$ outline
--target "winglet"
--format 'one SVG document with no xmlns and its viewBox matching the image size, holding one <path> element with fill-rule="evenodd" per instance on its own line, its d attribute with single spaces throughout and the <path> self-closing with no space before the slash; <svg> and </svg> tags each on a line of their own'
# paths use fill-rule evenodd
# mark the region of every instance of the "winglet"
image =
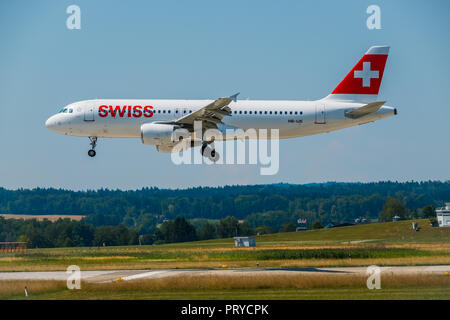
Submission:
<svg viewBox="0 0 450 320">
<path fill-rule="evenodd" d="M 241 93 L 239 92 L 235 94 L 230 96 L 229 98 L 231 98 L 235 103 L 237 100 L 237 96 Z"/>
</svg>

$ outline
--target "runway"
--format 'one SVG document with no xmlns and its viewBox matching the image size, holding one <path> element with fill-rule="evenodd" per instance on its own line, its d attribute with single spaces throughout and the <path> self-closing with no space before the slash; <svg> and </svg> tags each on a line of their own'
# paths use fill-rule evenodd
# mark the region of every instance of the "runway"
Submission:
<svg viewBox="0 0 450 320">
<path fill-rule="evenodd" d="M 367 267 L 325 267 L 323 268 L 266 268 L 234 269 L 230 268 L 214 269 L 172 269 L 150 270 L 111 270 L 85 271 L 81 270 L 81 280 L 89 282 L 97 283 L 117 281 L 119 279 L 123 281 L 129 281 L 143 279 L 150 279 L 183 275 L 238 275 L 285 274 L 307 274 L 311 275 L 330 274 L 367 274 Z M 71 274 L 64 271 L 50 271 L 48 272 L 0 272 L 0 280 L 55 280 L 66 281 Z M 438 266 L 399 266 L 381 267 L 381 274 L 392 274 L 396 275 L 409 274 L 448 274 L 450 277 L 450 265 L 442 265 Z"/>
</svg>

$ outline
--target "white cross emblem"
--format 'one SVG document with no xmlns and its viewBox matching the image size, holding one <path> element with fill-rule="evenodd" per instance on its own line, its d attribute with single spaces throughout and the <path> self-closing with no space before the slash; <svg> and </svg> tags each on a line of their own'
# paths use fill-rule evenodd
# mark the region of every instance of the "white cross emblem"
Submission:
<svg viewBox="0 0 450 320">
<path fill-rule="evenodd" d="M 363 62 L 363 69 L 361 70 L 355 70 L 354 73 L 354 78 L 362 78 L 363 80 L 363 87 L 370 87 L 370 83 L 372 78 L 379 78 L 379 72 L 376 70 L 372 71 L 371 68 L 371 62 Z"/>
</svg>

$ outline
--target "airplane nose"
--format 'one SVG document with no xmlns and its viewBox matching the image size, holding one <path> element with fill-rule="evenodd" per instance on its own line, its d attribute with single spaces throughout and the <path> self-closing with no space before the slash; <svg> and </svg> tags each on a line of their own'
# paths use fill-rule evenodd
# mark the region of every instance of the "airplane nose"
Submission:
<svg viewBox="0 0 450 320">
<path fill-rule="evenodd" d="M 53 116 L 51 117 L 45 122 L 45 126 L 49 129 L 53 131 L 56 127 L 56 122 Z"/>
</svg>

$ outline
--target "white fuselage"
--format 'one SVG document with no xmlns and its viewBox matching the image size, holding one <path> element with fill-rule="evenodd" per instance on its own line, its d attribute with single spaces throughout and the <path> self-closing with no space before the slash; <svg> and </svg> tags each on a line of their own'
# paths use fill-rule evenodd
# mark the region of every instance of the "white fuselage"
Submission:
<svg viewBox="0 0 450 320">
<path fill-rule="evenodd" d="M 204 107 L 215 100 L 124 100 L 98 99 L 96 100 L 86 100 L 73 103 L 65 107 L 58 113 L 52 116 L 47 120 L 46 125 L 51 130 L 67 135 L 87 137 L 110 138 L 141 138 L 141 126 L 145 123 L 149 123 L 161 121 L 173 121 Z M 245 130 L 250 128 L 259 129 L 279 129 L 279 138 L 291 138 L 322 133 L 371 122 L 396 114 L 396 109 L 386 106 L 381 107 L 378 111 L 356 119 L 346 117 L 344 113 L 362 107 L 365 103 L 360 103 L 323 99 L 315 101 L 263 100 L 240 100 L 229 104 L 231 111 L 231 116 L 227 116 L 222 119 L 225 127 L 237 128 Z M 152 106 L 151 112 L 144 112 L 144 106 Z M 133 106 L 141 106 L 137 110 L 133 110 Z M 115 111 L 110 113 L 110 106 Z M 102 110 L 100 106 L 106 106 Z"/>
</svg>

